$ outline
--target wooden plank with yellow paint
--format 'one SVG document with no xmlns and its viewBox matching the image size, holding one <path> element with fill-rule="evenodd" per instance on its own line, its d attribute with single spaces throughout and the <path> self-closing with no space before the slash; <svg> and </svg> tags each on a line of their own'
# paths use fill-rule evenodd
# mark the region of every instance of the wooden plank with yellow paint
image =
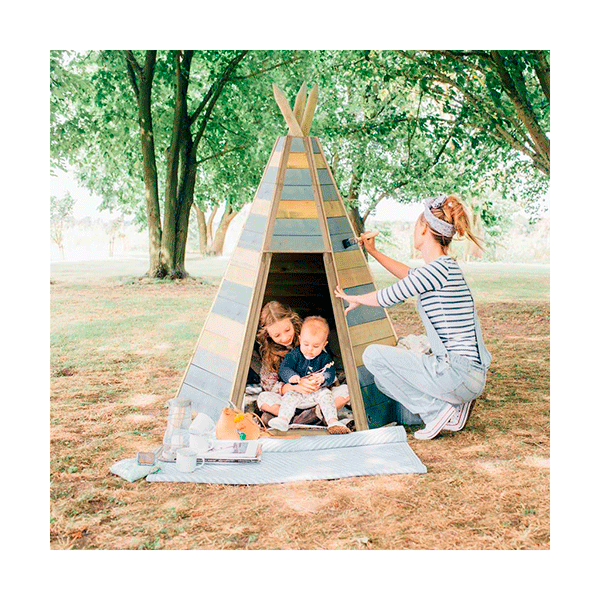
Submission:
<svg viewBox="0 0 600 600">
<path fill-rule="evenodd" d="M 239 342 L 235 342 L 220 334 L 204 329 L 199 339 L 198 346 L 207 350 L 209 350 L 218 356 L 238 362 L 242 346 Z"/>
<path fill-rule="evenodd" d="M 261 252 L 245 249 L 238 246 L 233 253 L 230 260 L 231 263 L 240 266 L 250 269 L 257 269 L 260 263 Z"/>
<path fill-rule="evenodd" d="M 250 269 L 237 264 L 230 263 L 224 276 L 224 279 L 249 287 L 254 287 L 257 277 L 257 269 Z"/>
<path fill-rule="evenodd" d="M 287 168 L 290 169 L 305 169 L 310 168 L 309 166 L 308 159 L 306 153 L 302 152 L 291 152 L 288 157 Z M 316 154 L 313 156 L 316 168 L 326 168 L 326 162 L 321 154 Z"/>
<path fill-rule="evenodd" d="M 279 166 L 281 159 L 282 155 L 282 151 L 274 151 L 269 162 L 267 166 L 270 167 L 275 167 Z"/>
<path fill-rule="evenodd" d="M 251 214 L 255 214 L 267 216 L 269 213 L 272 202 L 271 200 L 262 199 L 257 197 L 253 202 L 250 211 Z"/>
<path fill-rule="evenodd" d="M 352 345 L 353 346 L 359 346 L 368 343 L 372 343 L 377 340 L 393 335 L 393 331 L 387 317 L 376 321 L 372 321 L 355 325 L 348 328 Z"/>
<path fill-rule="evenodd" d="M 344 289 L 364 284 L 373 283 L 371 272 L 366 265 L 364 266 L 356 267 L 348 269 L 342 269 L 337 271 L 339 285 Z"/>
<path fill-rule="evenodd" d="M 208 316 L 205 323 L 204 330 L 221 335 L 231 341 L 241 344 L 242 343 L 245 331 L 245 326 L 238 322 L 216 313 L 211 312 Z"/>
<path fill-rule="evenodd" d="M 363 267 L 366 265 L 366 260 L 363 253 L 360 249 L 334 253 L 334 259 L 337 270 L 349 269 Z"/>
<path fill-rule="evenodd" d="M 343 205 L 341 202 L 332 201 L 324 202 L 323 204 L 326 218 L 334 217 L 347 216 Z"/>
<path fill-rule="evenodd" d="M 280 200 L 276 217 L 279 219 L 317 219 L 318 217 L 315 200 Z"/>
<path fill-rule="evenodd" d="M 362 357 L 364 350 L 370 345 L 374 343 L 379 344 L 392 346 L 396 346 L 396 340 L 395 336 L 389 336 L 378 340 L 374 340 L 367 343 L 358 345 L 356 346 L 352 346 L 357 368 L 364 365 Z"/>
</svg>

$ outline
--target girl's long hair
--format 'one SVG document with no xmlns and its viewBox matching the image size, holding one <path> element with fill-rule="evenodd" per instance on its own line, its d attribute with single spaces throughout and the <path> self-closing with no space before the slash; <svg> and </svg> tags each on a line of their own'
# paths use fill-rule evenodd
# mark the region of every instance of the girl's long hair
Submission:
<svg viewBox="0 0 600 600">
<path fill-rule="evenodd" d="M 278 372 L 280 364 L 283 358 L 290 350 L 286 347 L 276 343 L 272 340 L 267 331 L 267 328 L 280 321 L 286 319 L 290 320 L 294 329 L 294 335 L 292 343 L 293 348 L 297 346 L 299 342 L 299 337 L 302 321 L 298 314 L 286 306 L 277 301 L 270 301 L 263 308 L 260 315 L 257 336 L 257 340 L 262 363 L 269 371 Z"/>
</svg>

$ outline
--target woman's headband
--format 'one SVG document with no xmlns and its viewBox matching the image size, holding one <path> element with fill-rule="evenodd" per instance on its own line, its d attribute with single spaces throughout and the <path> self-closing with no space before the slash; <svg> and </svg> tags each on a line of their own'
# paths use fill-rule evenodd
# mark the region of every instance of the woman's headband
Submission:
<svg viewBox="0 0 600 600">
<path fill-rule="evenodd" d="M 451 224 L 433 215 L 430 208 L 440 208 L 446 200 L 447 196 L 436 197 L 426 198 L 424 201 L 424 216 L 428 224 L 434 232 L 445 237 L 452 237 L 456 232 L 455 227 Z"/>
</svg>

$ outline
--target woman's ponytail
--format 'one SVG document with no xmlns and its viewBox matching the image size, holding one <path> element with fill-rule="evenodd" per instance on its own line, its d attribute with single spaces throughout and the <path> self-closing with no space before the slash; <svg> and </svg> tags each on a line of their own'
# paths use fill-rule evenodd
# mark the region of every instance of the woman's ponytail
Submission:
<svg viewBox="0 0 600 600">
<path fill-rule="evenodd" d="M 453 225 L 456 231 L 457 237 L 466 237 L 476 245 L 479 249 L 483 250 L 482 241 L 473 233 L 470 218 L 462 202 L 454 194 L 446 197 L 442 206 L 436 209 L 432 209 L 432 214 L 441 219 Z M 442 247 L 448 247 L 453 237 L 442 236 L 433 231 L 431 232 Z"/>
</svg>

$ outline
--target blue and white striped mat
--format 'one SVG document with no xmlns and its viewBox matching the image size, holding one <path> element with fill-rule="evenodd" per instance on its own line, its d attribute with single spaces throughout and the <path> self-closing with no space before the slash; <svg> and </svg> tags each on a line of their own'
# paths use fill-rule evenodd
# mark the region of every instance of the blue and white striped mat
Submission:
<svg viewBox="0 0 600 600">
<path fill-rule="evenodd" d="M 247 485 L 292 482 L 290 481 L 333 479 L 358 476 L 418 473 L 426 473 L 427 469 L 409 446 L 404 428 L 399 426 L 350 433 L 345 435 L 317 435 L 305 436 L 295 439 L 264 439 L 261 463 L 230 463 L 226 464 L 208 463 L 197 467 L 193 473 L 180 473 L 173 463 L 159 463 L 160 472 L 148 475 L 146 479 L 150 482 L 182 482 Z"/>
</svg>

